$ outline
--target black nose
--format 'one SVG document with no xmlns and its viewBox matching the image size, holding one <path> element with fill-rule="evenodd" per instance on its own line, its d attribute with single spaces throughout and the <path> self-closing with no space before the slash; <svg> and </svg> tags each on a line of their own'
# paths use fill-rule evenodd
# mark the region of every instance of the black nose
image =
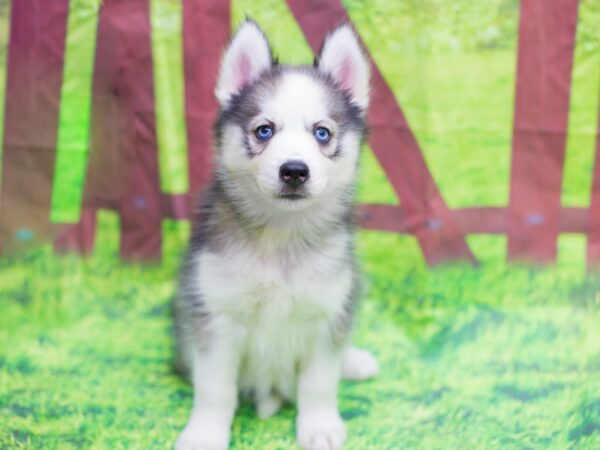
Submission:
<svg viewBox="0 0 600 450">
<path fill-rule="evenodd" d="M 288 161 L 281 166 L 279 172 L 280 179 L 289 186 L 293 188 L 296 188 L 304 183 L 308 180 L 309 176 L 309 168 L 304 162 L 300 161 Z"/>
</svg>

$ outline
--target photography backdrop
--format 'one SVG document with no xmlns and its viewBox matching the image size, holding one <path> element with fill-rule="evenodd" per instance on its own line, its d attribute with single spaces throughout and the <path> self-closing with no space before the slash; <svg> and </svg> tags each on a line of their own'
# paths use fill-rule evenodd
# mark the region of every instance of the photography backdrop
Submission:
<svg viewBox="0 0 600 450">
<path fill-rule="evenodd" d="M 378 354 L 383 371 L 375 381 L 342 384 L 339 401 L 350 432 L 346 449 L 451 449 L 600 448 L 600 199 L 600 2 L 593 0 L 344 0 L 0 0 L 0 448 L 169 448 L 184 425 L 191 406 L 192 389 L 170 372 L 169 302 L 190 229 L 189 218 L 195 200 L 210 175 L 213 123 L 217 106 L 212 93 L 221 52 L 235 26 L 250 15 L 265 31 L 280 62 L 310 64 L 326 33 L 342 21 L 351 21 L 372 60 L 373 101 L 369 113 L 369 133 L 362 155 L 357 212 L 362 224 L 357 243 L 367 286 L 354 340 Z M 259 421 L 249 405 L 242 404 L 233 429 L 233 449 L 294 449 L 293 406 L 267 421 Z"/>
</svg>

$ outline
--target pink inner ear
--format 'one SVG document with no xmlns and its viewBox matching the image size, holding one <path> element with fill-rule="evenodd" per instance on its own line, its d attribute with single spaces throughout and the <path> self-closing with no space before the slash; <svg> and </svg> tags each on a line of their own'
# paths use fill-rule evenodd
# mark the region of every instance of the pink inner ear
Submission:
<svg viewBox="0 0 600 450">
<path fill-rule="evenodd" d="M 349 91 L 347 92 L 354 93 L 355 75 L 351 65 L 351 62 L 349 58 L 344 58 L 341 63 L 337 71 L 337 75 L 338 81 L 343 89 Z"/>
<path fill-rule="evenodd" d="M 251 80 L 251 68 L 252 70 L 251 60 L 246 53 L 241 54 L 237 63 L 235 78 L 235 82 L 236 90 L 239 91 L 244 85 L 248 84 Z"/>
</svg>

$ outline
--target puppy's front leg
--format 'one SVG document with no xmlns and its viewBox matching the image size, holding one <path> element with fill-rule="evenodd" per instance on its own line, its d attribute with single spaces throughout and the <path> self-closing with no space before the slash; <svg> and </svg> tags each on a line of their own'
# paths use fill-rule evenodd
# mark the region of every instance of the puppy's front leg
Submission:
<svg viewBox="0 0 600 450">
<path fill-rule="evenodd" d="M 298 413 L 297 422 L 297 439 L 300 446 L 307 450 L 337 450 L 341 448 L 345 440 L 346 435 L 345 426 L 339 414 L 337 403 L 337 394 L 341 368 L 341 349 L 334 349 L 330 343 L 320 343 L 315 350 L 300 373 L 297 398 Z"/>
<path fill-rule="evenodd" d="M 233 340 L 222 336 L 213 336 L 209 347 L 194 350 L 192 378 L 194 389 L 194 403 L 191 416 L 186 426 L 175 444 L 175 450 L 226 450 L 229 445 L 231 424 L 237 404 L 237 387 L 236 382 L 239 363 L 239 353 Z"/>
</svg>

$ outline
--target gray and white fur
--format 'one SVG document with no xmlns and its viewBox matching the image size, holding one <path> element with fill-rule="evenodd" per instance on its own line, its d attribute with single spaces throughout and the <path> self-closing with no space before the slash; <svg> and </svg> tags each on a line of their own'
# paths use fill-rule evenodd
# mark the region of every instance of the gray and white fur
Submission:
<svg viewBox="0 0 600 450">
<path fill-rule="evenodd" d="M 175 446 L 177 450 L 223 450 L 229 447 L 230 429 L 240 393 L 248 395 L 255 403 L 259 417 L 265 418 L 277 412 L 284 401 L 297 403 L 297 441 L 303 449 L 332 450 L 341 448 L 347 434 L 338 410 L 337 393 L 339 378 L 364 379 L 377 374 L 378 364 L 369 352 L 348 346 L 348 338 L 360 292 L 360 278 L 354 258 L 352 208 L 361 142 L 365 131 L 365 116 L 369 100 L 369 64 L 352 29 L 345 24 L 329 34 L 314 66 L 284 66 L 274 62 L 266 36 L 253 21 L 243 23 L 223 55 L 215 93 L 221 107 L 216 126 L 217 143 L 214 178 L 197 213 L 195 230 L 182 272 L 179 291 L 173 305 L 176 340 L 176 366 L 194 385 L 194 404 L 191 416 Z"/>
</svg>

